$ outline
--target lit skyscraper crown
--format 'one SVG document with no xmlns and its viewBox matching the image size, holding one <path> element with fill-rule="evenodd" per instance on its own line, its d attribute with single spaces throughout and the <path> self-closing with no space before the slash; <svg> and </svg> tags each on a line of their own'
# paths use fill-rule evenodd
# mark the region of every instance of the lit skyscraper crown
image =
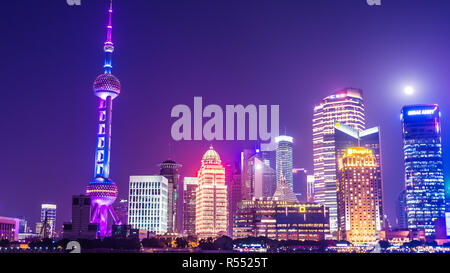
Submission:
<svg viewBox="0 0 450 273">
<path fill-rule="evenodd" d="M 210 149 L 203 155 L 202 160 L 203 161 L 214 161 L 221 162 L 219 154 L 214 150 L 212 146 L 210 146 Z"/>
</svg>

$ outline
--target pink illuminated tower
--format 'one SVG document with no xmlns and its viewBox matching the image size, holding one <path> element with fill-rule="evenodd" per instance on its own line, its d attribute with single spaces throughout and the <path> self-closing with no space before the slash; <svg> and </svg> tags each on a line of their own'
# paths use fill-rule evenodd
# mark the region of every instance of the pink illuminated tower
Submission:
<svg viewBox="0 0 450 273">
<path fill-rule="evenodd" d="M 112 41 L 112 0 L 111 1 L 109 12 L 109 22 L 107 28 L 107 37 L 104 46 L 104 51 L 106 55 L 104 67 L 104 73 L 97 77 L 94 83 L 93 87 L 95 95 L 99 98 L 99 104 L 98 125 L 95 161 L 94 180 L 90 182 L 86 189 L 87 195 L 91 197 L 91 223 L 98 223 L 98 237 L 104 237 L 109 236 L 110 232 L 108 228 L 108 214 L 110 213 L 115 224 L 121 224 L 113 209 L 112 205 L 117 198 L 118 190 L 117 186 L 110 178 L 110 157 L 111 135 L 112 102 L 120 93 L 121 86 L 119 80 L 111 74 L 112 68 L 112 54 L 114 51 L 114 45 Z"/>
</svg>

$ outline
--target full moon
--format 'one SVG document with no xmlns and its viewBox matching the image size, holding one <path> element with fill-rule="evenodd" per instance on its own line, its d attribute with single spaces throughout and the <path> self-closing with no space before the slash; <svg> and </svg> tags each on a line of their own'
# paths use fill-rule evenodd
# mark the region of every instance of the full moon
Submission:
<svg viewBox="0 0 450 273">
<path fill-rule="evenodd" d="M 406 86 L 404 89 L 404 93 L 407 95 L 413 95 L 414 93 L 414 88 L 411 86 Z"/>
</svg>

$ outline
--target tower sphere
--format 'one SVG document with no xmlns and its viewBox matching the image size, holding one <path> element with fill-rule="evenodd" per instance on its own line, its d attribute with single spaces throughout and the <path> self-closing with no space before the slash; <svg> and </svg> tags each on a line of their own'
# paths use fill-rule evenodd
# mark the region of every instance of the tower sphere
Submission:
<svg viewBox="0 0 450 273">
<path fill-rule="evenodd" d="M 102 74 L 98 76 L 94 82 L 93 88 L 96 95 L 104 100 L 109 96 L 111 96 L 114 100 L 120 93 L 121 86 L 120 82 L 114 75 L 110 74 Z"/>
</svg>

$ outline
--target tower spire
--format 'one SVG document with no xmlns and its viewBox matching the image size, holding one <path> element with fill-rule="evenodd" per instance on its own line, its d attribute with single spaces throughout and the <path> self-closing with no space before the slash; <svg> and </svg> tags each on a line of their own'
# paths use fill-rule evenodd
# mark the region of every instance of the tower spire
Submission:
<svg viewBox="0 0 450 273">
<path fill-rule="evenodd" d="M 108 11 L 109 15 L 109 18 L 107 28 L 107 36 L 106 40 L 104 44 L 104 50 L 106 54 L 104 69 L 105 69 L 105 74 L 111 74 L 112 68 L 112 54 L 114 51 L 114 44 L 112 40 L 112 22 L 113 4 L 113 0 L 110 0 L 110 6 Z"/>
</svg>

